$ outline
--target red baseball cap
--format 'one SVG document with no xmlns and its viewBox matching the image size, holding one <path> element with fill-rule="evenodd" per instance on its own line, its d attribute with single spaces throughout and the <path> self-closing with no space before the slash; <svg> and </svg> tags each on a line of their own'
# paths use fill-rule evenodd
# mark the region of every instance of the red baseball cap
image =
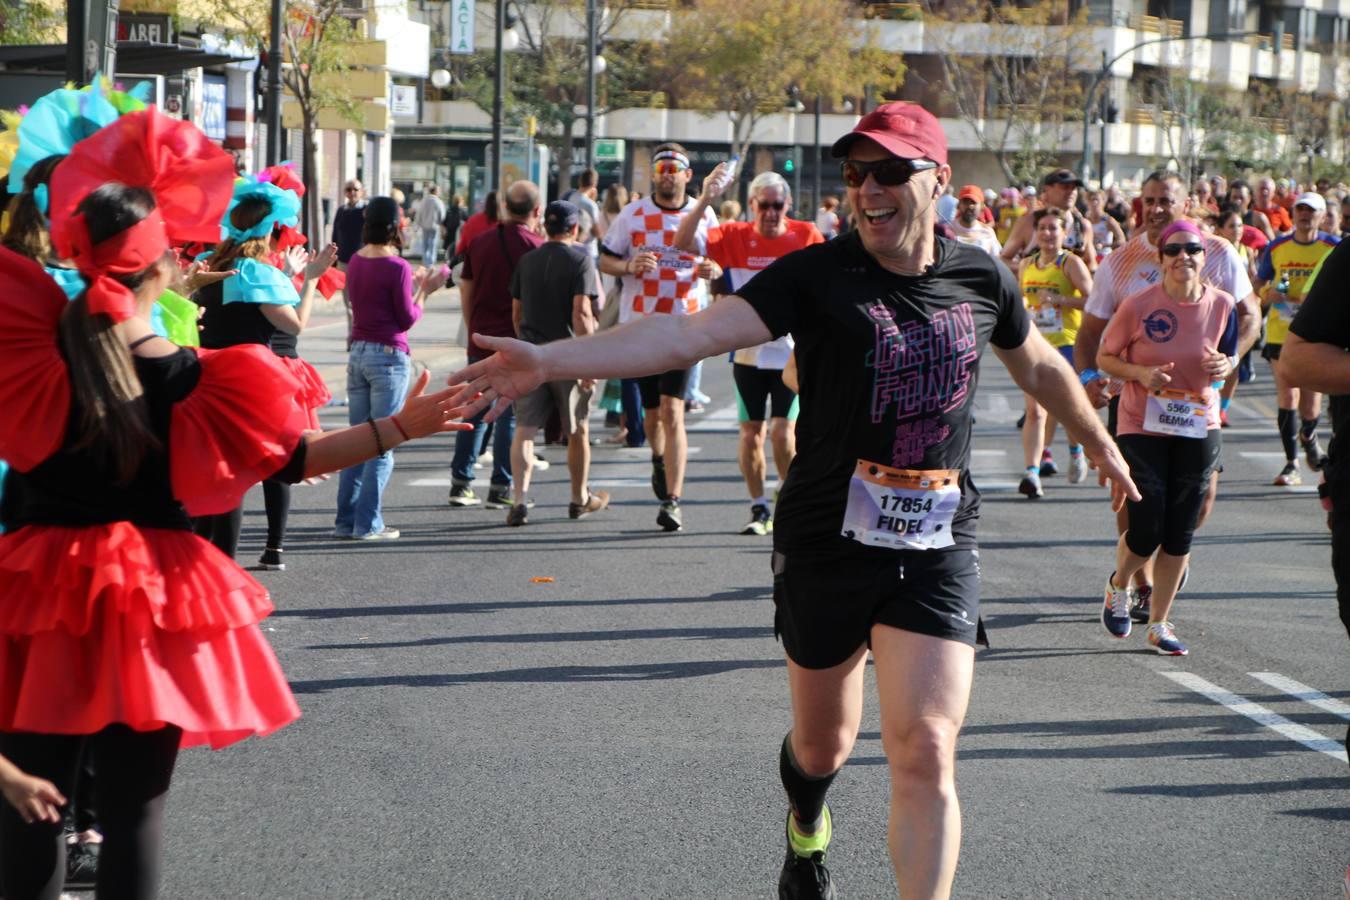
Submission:
<svg viewBox="0 0 1350 900">
<path fill-rule="evenodd" d="M 947 140 L 938 119 L 918 104 L 901 101 L 893 101 L 881 105 L 861 118 L 852 131 L 835 142 L 832 148 L 832 157 L 843 157 L 857 139 L 869 138 L 892 154 L 909 159 L 924 158 L 942 164 L 947 164 Z"/>
<path fill-rule="evenodd" d="M 984 194 L 982 190 L 978 185 L 969 184 L 962 187 L 958 193 L 958 200 L 962 200 L 969 199 L 979 203 L 984 202 Z"/>
</svg>

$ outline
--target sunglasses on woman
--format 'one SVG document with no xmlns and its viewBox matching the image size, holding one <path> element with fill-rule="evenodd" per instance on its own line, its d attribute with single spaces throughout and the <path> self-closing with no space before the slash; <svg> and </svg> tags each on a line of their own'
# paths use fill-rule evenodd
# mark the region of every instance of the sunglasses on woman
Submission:
<svg viewBox="0 0 1350 900">
<path fill-rule="evenodd" d="M 854 188 L 861 187 L 870 173 L 879 186 L 892 187 L 903 185 L 919 172 L 937 168 L 938 164 L 934 161 L 922 159 L 908 159 L 895 157 L 871 162 L 846 160 L 841 163 L 841 173 L 848 187 Z"/>
<path fill-rule="evenodd" d="M 1199 243 L 1189 242 L 1187 243 L 1169 243 L 1162 248 L 1163 255 L 1170 257 L 1175 257 L 1179 255 L 1183 252 L 1188 256 L 1196 256 L 1204 253 L 1204 246 Z"/>
</svg>

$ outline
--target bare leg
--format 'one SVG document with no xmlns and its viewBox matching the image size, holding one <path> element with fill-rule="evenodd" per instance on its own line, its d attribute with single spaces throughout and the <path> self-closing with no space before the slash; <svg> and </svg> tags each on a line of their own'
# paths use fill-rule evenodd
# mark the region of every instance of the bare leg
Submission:
<svg viewBox="0 0 1350 900">
<path fill-rule="evenodd" d="M 663 457 L 666 450 L 666 430 L 660 416 L 659 408 L 644 409 L 644 424 L 647 440 L 654 457 Z"/>
<path fill-rule="evenodd" d="M 1170 608 L 1174 601 L 1182 575 L 1189 561 L 1189 554 L 1181 556 L 1173 556 L 1164 552 L 1160 549 L 1157 554 L 1156 579 L 1150 613 L 1150 623 L 1167 622 Z"/>
<path fill-rule="evenodd" d="M 1118 540 L 1114 581 L 1118 587 L 1127 585 L 1128 581 L 1147 565 L 1151 564 L 1151 558 L 1137 555 L 1128 548 L 1124 532 Z"/>
<path fill-rule="evenodd" d="M 586 502 L 588 495 L 587 483 L 590 458 L 590 449 L 588 423 L 581 421 L 569 438 L 567 452 L 569 474 L 571 486 L 571 502 L 579 504 Z"/>
<path fill-rule="evenodd" d="M 1022 441 L 1024 453 L 1024 465 L 1028 468 L 1039 465 L 1045 445 L 1045 429 L 1047 416 L 1045 411 L 1032 397 L 1026 395 L 1026 416 L 1022 430 Z"/>
<path fill-rule="evenodd" d="M 798 765 L 806 774 L 816 776 L 832 773 L 845 763 L 854 745 L 861 722 L 863 703 L 863 686 L 867 648 L 863 645 L 845 662 L 827 669 L 806 669 L 787 659 L 793 716 L 793 728 L 790 738 L 793 755 Z M 798 823 L 807 827 L 812 823 Z"/>
<path fill-rule="evenodd" d="M 795 427 L 795 421 L 784 418 L 774 418 L 770 420 L 769 435 L 780 485 L 786 481 L 789 469 L 796 452 Z"/>
<path fill-rule="evenodd" d="M 514 433 L 511 449 L 512 488 L 515 502 L 522 503 L 526 501 L 534 464 L 534 437 L 538 428 L 520 426 L 519 423 Z"/>
<path fill-rule="evenodd" d="M 973 674 L 974 648 L 958 642 L 876 625 L 871 634 L 881 712 L 882 738 L 892 780 L 888 842 L 900 897 L 910 898 L 942 898 L 949 897 L 959 855 L 961 835 L 960 811 L 955 782 L 956 740 L 966 713 Z"/>
<path fill-rule="evenodd" d="M 739 459 L 740 469 L 752 500 L 763 497 L 767 466 L 764 451 L 764 443 L 766 430 L 764 420 L 740 422 Z"/>
<path fill-rule="evenodd" d="M 665 465 L 668 491 L 671 496 L 678 497 L 682 496 L 687 454 L 687 437 L 684 425 L 684 399 L 679 397 L 662 396 L 659 414 L 665 447 Z"/>
</svg>

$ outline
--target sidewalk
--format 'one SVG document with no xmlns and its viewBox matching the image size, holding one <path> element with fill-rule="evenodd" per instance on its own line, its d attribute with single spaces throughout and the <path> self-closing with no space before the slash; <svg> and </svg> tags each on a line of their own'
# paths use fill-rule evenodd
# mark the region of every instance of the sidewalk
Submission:
<svg viewBox="0 0 1350 900">
<path fill-rule="evenodd" d="M 461 320 L 458 288 L 450 288 L 437 291 L 427 301 L 422 319 L 409 331 L 408 339 L 415 367 L 431 369 L 433 377 L 429 390 L 434 390 L 443 385 L 445 377 L 465 363 L 466 351 L 455 342 Z M 347 359 L 345 311 L 339 294 L 331 301 L 317 300 L 306 329 L 300 337 L 299 350 L 302 357 L 314 366 L 324 380 L 337 403 L 345 400 Z"/>
</svg>

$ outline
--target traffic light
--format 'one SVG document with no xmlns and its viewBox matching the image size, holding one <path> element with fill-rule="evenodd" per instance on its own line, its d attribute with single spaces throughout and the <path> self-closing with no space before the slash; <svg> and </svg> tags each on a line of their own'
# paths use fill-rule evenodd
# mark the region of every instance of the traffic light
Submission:
<svg viewBox="0 0 1350 900">
<path fill-rule="evenodd" d="M 784 167 L 784 171 L 789 174 L 793 173 L 795 169 L 795 162 L 790 156 L 785 162 Z"/>
</svg>

